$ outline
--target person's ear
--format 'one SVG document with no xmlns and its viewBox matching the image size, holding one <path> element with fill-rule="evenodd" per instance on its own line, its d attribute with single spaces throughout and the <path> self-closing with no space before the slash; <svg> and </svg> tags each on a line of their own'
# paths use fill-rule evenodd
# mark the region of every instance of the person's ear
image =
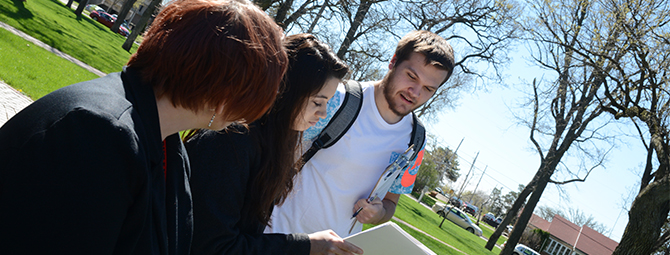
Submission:
<svg viewBox="0 0 670 255">
<path fill-rule="evenodd" d="M 215 109 L 215 113 L 218 115 L 222 115 L 223 109 L 224 111 L 224 105 L 226 104 L 221 103 L 223 104 L 221 104 Z"/>
<path fill-rule="evenodd" d="M 393 69 L 394 68 L 397 61 L 397 58 L 395 54 L 394 55 L 391 60 L 389 64 L 389 69 Z"/>
</svg>

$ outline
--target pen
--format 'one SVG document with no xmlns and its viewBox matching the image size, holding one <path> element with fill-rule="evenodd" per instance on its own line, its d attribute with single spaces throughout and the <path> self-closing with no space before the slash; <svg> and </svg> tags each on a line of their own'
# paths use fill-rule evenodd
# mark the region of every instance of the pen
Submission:
<svg viewBox="0 0 670 255">
<path fill-rule="evenodd" d="M 354 218 L 362 211 L 363 207 L 360 208 L 353 214 L 352 219 Z"/>
<path fill-rule="evenodd" d="M 351 218 L 353 219 L 354 218 L 362 211 L 363 207 L 360 208 L 355 212 Z M 369 203 L 375 199 L 376 199 L 376 196 L 375 196 L 368 198 L 366 201 Z"/>
</svg>

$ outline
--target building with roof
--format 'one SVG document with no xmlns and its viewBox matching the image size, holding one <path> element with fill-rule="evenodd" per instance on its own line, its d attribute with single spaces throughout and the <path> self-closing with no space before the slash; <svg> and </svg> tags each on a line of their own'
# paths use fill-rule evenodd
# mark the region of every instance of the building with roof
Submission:
<svg viewBox="0 0 670 255">
<path fill-rule="evenodd" d="M 541 252 L 544 255 L 611 255 L 616 247 L 619 243 L 594 230 L 587 226 L 579 226 L 558 215 L 554 216 L 551 222 L 550 222 L 536 215 L 534 213 L 529 221 L 528 227 L 532 229 L 538 228 L 550 233 L 551 235 Z"/>
</svg>

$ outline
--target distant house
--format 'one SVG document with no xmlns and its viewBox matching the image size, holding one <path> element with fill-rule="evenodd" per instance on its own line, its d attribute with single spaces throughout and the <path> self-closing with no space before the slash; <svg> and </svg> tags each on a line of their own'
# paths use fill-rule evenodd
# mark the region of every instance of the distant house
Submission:
<svg viewBox="0 0 670 255">
<path fill-rule="evenodd" d="M 538 228 L 548 232 L 552 235 L 545 245 L 545 249 L 540 253 L 544 255 L 611 255 L 619 243 L 586 226 L 579 226 L 556 214 L 550 222 L 534 214 L 529 221 L 528 227 L 533 229 Z"/>
</svg>

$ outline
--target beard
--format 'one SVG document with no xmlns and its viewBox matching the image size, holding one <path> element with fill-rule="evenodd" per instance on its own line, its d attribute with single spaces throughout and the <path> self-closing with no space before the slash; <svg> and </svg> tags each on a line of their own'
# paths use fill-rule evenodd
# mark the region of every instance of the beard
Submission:
<svg viewBox="0 0 670 255">
<path fill-rule="evenodd" d="M 388 74 L 382 81 L 383 89 L 383 93 L 388 105 L 390 110 L 396 115 L 400 117 L 404 117 L 405 116 L 415 109 L 404 110 L 400 108 L 396 102 L 393 97 L 398 93 L 394 94 L 395 86 L 391 84 L 393 84 L 393 80 L 395 69 L 392 69 Z"/>
</svg>

